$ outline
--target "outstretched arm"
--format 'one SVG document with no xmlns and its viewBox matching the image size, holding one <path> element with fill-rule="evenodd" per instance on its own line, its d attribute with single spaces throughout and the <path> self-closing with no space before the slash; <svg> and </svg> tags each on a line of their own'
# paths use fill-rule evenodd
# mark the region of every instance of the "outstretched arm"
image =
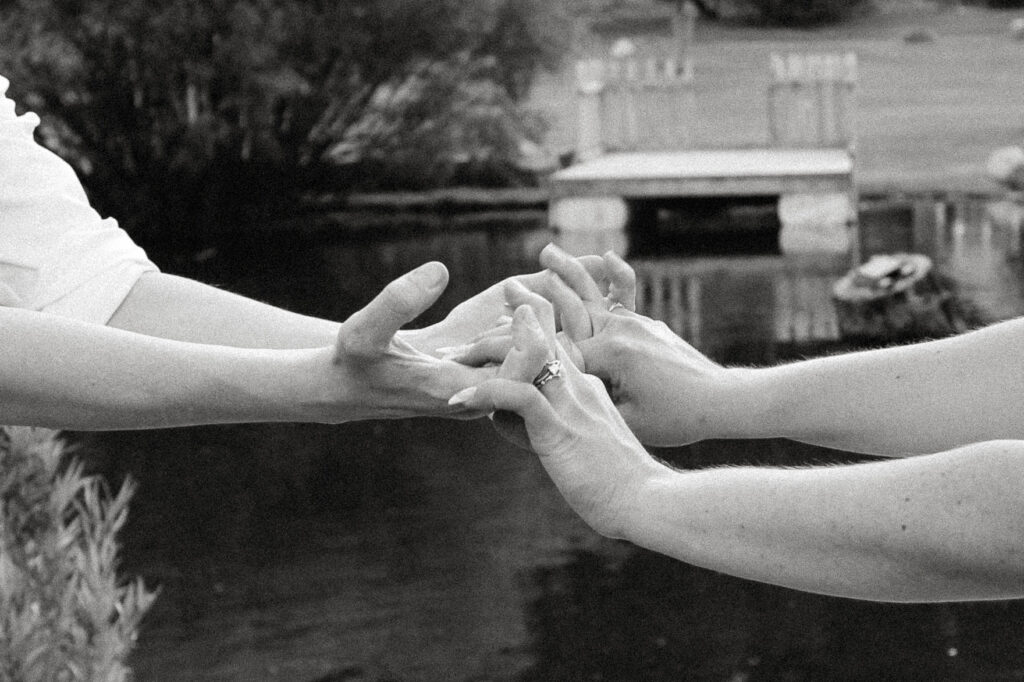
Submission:
<svg viewBox="0 0 1024 682">
<path fill-rule="evenodd" d="M 337 335 L 338 323 L 294 313 L 193 280 L 158 272 L 148 272 L 140 277 L 107 324 L 112 327 L 151 336 L 194 343 L 212 344 L 245 348 L 314 348 L 331 344 Z"/>
<path fill-rule="evenodd" d="M 296 349 L 268 350 L 182 342 L 145 335 L 36 312 L 0 307 L 0 423 L 34 425 L 85 430 L 146 428 L 234 422 L 267 421 L 339 422 L 357 419 L 399 417 L 432 414 L 458 416 L 467 412 L 445 405 L 449 394 L 493 374 L 490 370 L 468 368 L 421 353 L 396 336 L 396 330 L 430 306 L 442 292 L 447 273 L 439 263 L 429 263 L 392 282 L 371 303 L 340 325 L 332 344 Z"/>
<path fill-rule="evenodd" d="M 1024 441 L 991 441 L 937 454 L 865 464 L 801 469 L 729 468 L 687 472 L 663 471 L 645 480 L 637 497 L 636 510 L 620 533 L 637 544 L 691 563 L 741 577 L 818 593 L 872 600 L 908 602 L 1018 598 L 1024 595 L 1024 512 L 1020 501 L 1024 484 Z"/>
<path fill-rule="evenodd" d="M 655 445 L 673 445 L 714 438 L 754 438 L 785 437 L 849 451 L 891 456 L 936 452 L 986 440 L 1024 439 L 1024 424 L 1020 407 L 1024 400 L 1024 317 L 953 337 L 917 344 L 831 356 L 766 368 L 725 368 L 707 358 L 660 323 L 621 309 L 610 312 L 577 283 L 587 275 L 580 263 L 554 249 L 546 252 L 545 264 L 572 284 L 591 313 L 593 337 L 577 340 L 587 371 L 608 380 L 621 413 L 643 442 Z"/>
<path fill-rule="evenodd" d="M 1024 483 L 1024 441 L 986 442 L 934 455 L 856 465 L 794 469 L 750 467 L 677 472 L 653 460 L 631 434 L 599 382 L 576 371 L 554 339 L 549 305 L 530 294 L 510 292 L 519 305 L 513 325 L 514 346 L 497 378 L 453 397 L 454 402 L 477 410 L 509 410 L 522 415 L 532 447 L 568 503 L 600 534 L 626 539 L 684 561 L 737 576 L 818 593 L 880 601 L 928 601 L 998 599 L 1024 596 L 1024 515 L 1020 501 Z M 557 357 L 566 365 L 565 375 L 539 389 L 529 384 L 545 360 Z M 543 326 L 530 323 L 535 309 Z"/>
<path fill-rule="evenodd" d="M 1016 319 L 953 337 L 919 344 L 839 355 L 751 371 L 739 370 L 730 391 L 763 396 L 763 407 L 743 427 L 751 434 L 776 435 L 848 450 L 896 456 L 945 450 L 980 441 L 1004 439 L 1024 439 L 1024 420 L 1021 416 L 1024 393 L 1024 319 Z"/>
<path fill-rule="evenodd" d="M 758 438 L 783 437 L 854 452 L 896 456 L 935 452 L 985 440 L 1024 439 L 1024 425 L 1019 406 L 1024 400 L 1024 319 L 1006 322 L 955 337 L 906 346 L 837 355 L 766 368 L 725 368 L 709 360 L 658 323 L 620 311 L 612 316 L 595 309 L 595 336 L 578 344 L 588 370 L 609 380 L 622 413 L 644 442 L 665 446 L 715 438 Z"/>
</svg>

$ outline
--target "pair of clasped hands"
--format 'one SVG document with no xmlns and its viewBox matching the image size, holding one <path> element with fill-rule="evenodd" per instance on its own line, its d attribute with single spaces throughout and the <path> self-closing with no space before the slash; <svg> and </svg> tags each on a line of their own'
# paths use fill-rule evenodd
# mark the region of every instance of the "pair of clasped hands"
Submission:
<svg viewBox="0 0 1024 682">
<path fill-rule="evenodd" d="M 448 367 L 448 374 L 469 385 L 450 396 L 447 416 L 469 418 L 490 415 L 501 435 L 534 451 L 569 504 L 600 534 L 622 538 L 627 515 L 641 486 L 665 467 L 650 457 L 637 438 L 656 445 L 695 439 L 680 435 L 685 429 L 669 395 L 679 378 L 666 375 L 665 360 L 683 354 L 690 384 L 724 369 L 698 354 L 663 324 L 634 313 L 636 281 L 634 271 L 617 255 L 572 257 L 551 244 L 539 256 L 545 271 L 509 279 L 456 307 L 443 323 L 420 330 L 403 331 L 395 338 L 420 352 L 426 350 Z M 456 331 L 472 335 L 458 346 L 442 343 Z M 556 376 L 543 383 L 537 378 L 551 373 L 552 361 L 558 361 Z"/>
</svg>

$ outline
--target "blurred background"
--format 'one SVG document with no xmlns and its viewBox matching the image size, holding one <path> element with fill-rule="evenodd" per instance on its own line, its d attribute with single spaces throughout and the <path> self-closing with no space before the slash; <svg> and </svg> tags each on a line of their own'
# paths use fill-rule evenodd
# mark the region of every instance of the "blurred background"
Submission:
<svg viewBox="0 0 1024 682">
<path fill-rule="evenodd" d="M 632 0 L 83 0 L 0 0 L 0 68 L 20 109 L 41 114 L 40 140 L 74 165 L 100 213 L 116 217 L 160 267 L 304 313 L 343 320 L 399 274 L 427 260 L 443 260 L 453 275 L 448 293 L 416 325 L 437 321 L 457 302 L 510 275 L 535 270 L 539 250 L 558 235 L 548 223 L 549 177 L 577 161 L 576 60 L 596 49 L 588 31 L 606 40 L 679 40 L 678 17 L 686 14 L 685 52 L 692 74 L 685 146 L 697 149 L 767 145 L 769 55 L 790 51 L 857 54 L 855 176 L 861 256 L 910 251 L 928 255 L 967 325 L 1024 314 L 1020 233 L 1024 171 L 1024 2 L 889 0 L 706 0 L 688 3 Z M 116 484 L 129 475 L 140 483 L 122 539 L 122 570 L 162 589 L 130 660 L 139 680 L 431 681 L 436 680 L 1024 680 L 1024 606 L 1017 602 L 898 606 L 820 597 L 721 576 L 596 536 L 567 509 L 532 456 L 497 439 L 487 422 L 420 420 L 341 425 L 248 425 L 70 436 L 90 469 Z M 832 323 L 827 288 L 846 268 L 792 268 L 778 247 L 779 220 L 773 206 L 702 201 L 634 207 L 625 254 L 640 272 L 676 277 L 681 294 L 651 311 L 721 363 L 764 364 L 859 347 Z M 783 441 L 706 443 L 656 453 L 683 468 L 737 462 L 783 465 L 856 461 L 853 455 Z"/>
</svg>

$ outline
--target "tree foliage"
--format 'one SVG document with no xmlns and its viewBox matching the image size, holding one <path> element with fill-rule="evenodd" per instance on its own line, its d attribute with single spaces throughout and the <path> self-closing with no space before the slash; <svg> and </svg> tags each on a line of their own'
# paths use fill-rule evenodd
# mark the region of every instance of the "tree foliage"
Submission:
<svg viewBox="0 0 1024 682">
<path fill-rule="evenodd" d="M 284 200 L 316 182 L 359 182 L 359 175 L 342 173 L 326 159 L 378 159 L 386 149 L 390 167 L 402 167 L 410 182 L 438 182 L 452 174 L 414 165 L 424 153 L 404 153 L 431 139 L 430 157 L 456 166 L 467 150 L 444 145 L 484 145 L 494 163 L 508 163 L 517 138 L 536 130 L 515 104 L 536 68 L 557 58 L 556 24 L 541 0 L 490 0 L 478 3 L 438 0 L 8 0 L 0 5 L 0 69 L 12 82 L 12 95 L 44 117 L 43 140 L 77 166 L 96 205 L 136 231 L 169 231 L 257 219 L 273 208 L 268 199 Z"/>
</svg>

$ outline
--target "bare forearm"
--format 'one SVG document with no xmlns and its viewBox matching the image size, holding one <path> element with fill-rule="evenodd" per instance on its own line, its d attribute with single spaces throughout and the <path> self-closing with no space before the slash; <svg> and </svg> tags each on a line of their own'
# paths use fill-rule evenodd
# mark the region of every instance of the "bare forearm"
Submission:
<svg viewBox="0 0 1024 682">
<path fill-rule="evenodd" d="M 931 601 L 1011 598 L 1024 596 L 1024 512 L 1020 503 L 1024 482 L 1024 443 L 1017 440 L 976 444 L 950 452 L 876 463 L 797 470 L 757 468 L 714 469 L 697 472 L 664 472 L 642 488 L 640 510 L 627 537 L 641 545 L 691 563 L 741 577 L 831 595 L 883 601 Z"/>
<path fill-rule="evenodd" d="M 312 380 L 316 350 L 270 351 L 181 343 L 16 309 L 0 308 L 0 423 L 32 425 L 85 430 L 145 428 L 254 421 L 315 420 L 315 389 L 318 384 Z"/>
<path fill-rule="evenodd" d="M 333 344 L 339 328 L 336 323 L 287 311 L 195 281 L 162 273 L 150 273 L 142 276 L 109 322 L 109 326 L 151 336 L 188 342 L 250 348 L 316 348 Z"/>
<path fill-rule="evenodd" d="M 827 357 L 771 368 L 736 371 L 743 380 L 729 385 L 732 400 L 722 402 L 737 408 L 719 416 L 719 429 L 729 429 L 732 437 L 787 437 L 807 442 L 854 451 L 893 456 L 941 451 L 974 442 L 999 439 L 1024 439 L 1024 420 L 1019 412 L 1024 393 L 1024 320 L 1015 320 L 956 337 L 921 344 Z"/>
</svg>

